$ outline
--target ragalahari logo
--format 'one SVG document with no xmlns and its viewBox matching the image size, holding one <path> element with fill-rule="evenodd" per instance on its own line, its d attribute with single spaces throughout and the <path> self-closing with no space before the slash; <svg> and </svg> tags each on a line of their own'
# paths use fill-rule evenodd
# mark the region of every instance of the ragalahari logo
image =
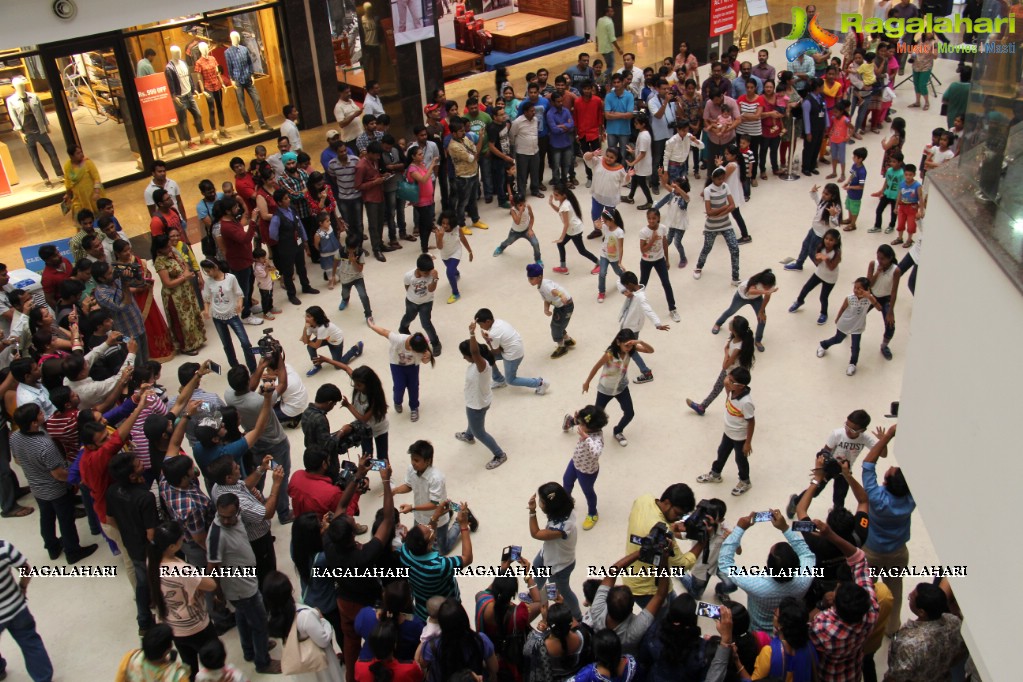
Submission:
<svg viewBox="0 0 1023 682">
<path fill-rule="evenodd" d="M 800 58 L 804 53 L 813 52 L 825 52 L 839 41 L 837 36 L 821 28 L 818 23 L 818 16 L 816 15 L 808 22 L 806 11 L 801 7 L 792 7 L 793 29 L 786 39 L 795 41 L 786 50 L 786 58 L 791 62 Z"/>
</svg>

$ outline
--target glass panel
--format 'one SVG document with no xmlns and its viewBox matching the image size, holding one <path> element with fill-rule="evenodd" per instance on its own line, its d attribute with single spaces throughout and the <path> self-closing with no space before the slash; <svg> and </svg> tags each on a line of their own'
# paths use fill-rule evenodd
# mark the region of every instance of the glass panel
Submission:
<svg viewBox="0 0 1023 682">
<path fill-rule="evenodd" d="M 333 49 L 338 82 L 344 82 L 364 88 L 365 81 L 361 71 L 362 43 L 359 28 L 359 19 L 355 5 L 355 0 L 326 0 L 331 30 Z M 354 81 L 351 76 L 357 76 Z"/>
</svg>

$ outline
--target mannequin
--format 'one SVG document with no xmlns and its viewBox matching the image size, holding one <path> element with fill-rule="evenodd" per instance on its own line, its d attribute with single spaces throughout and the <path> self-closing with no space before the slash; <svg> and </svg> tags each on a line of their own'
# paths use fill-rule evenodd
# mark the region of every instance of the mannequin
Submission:
<svg viewBox="0 0 1023 682">
<path fill-rule="evenodd" d="M 212 138 L 205 138 L 203 125 L 199 108 L 194 96 L 195 92 L 192 81 L 191 70 L 181 56 L 181 48 L 174 44 L 170 48 L 170 58 L 165 69 L 165 73 L 178 115 L 178 133 L 179 139 L 186 142 L 189 149 L 194 150 L 198 148 L 197 144 L 192 141 L 187 122 L 186 112 L 191 112 L 193 120 L 201 142 L 213 144 Z"/>
<path fill-rule="evenodd" d="M 215 58 L 210 55 L 210 48 L 207 42 L 199 42 L 198 47 L 201 57 L 195 61 L 195 69 L 199 90 L 205 93 L 208 110 L 210 130 L 218 129 L 219 137 L 225 139 L 230 137 L 225 129 L 225 123 L 222 97 L 223 93 L 223 83 L 220 73 L 220 68 Z M 217 119 L 213 117 L 216 109 Z"/>
<path fill-rule="evenodd" d="M 262 109 L 259 95 L 254 83 L 252 58 L 247 47 L 241 45 L 241 34 L 233 30 L 230 34 L 231 46 L 225 52 L 225 57 L 228 69 L 228 74 L 235 86 L 235 92 L 240 112 L 250 134 L 254 132 L 246 106 L 244 98 L 246 91 L 253 103 L 260 127 L 264 130 L 270 130 L 270 126 L 266 122 Z"/>
<path fill-rule="evenodd" d="M 380 29 L 371 4 L 367 2 L 361 6 L 362 11 L 361 22 L 363 37 L 363 55 L 362 60 L 367 81 L 379 79 L 380 62 L 381 56 Z"/>
<path fill-rule="evenodd" d="M 6 106 L 14 129 L 22 138 L 34 166 L 48 189 L 54 187 L 54 182 L 50 180 L 39 156 L 37 145 L 41 146 L 47 155 L 57 178 L 57 184 L 63 184 L 63 173 L 53 144 L 48 133 L 48 122 L 41 103 L 37 96 L 26 89 L 27 79 L 22 76 L 16 76 L 11 83 L 15 92 L 6 99 Z"/>
</svg>

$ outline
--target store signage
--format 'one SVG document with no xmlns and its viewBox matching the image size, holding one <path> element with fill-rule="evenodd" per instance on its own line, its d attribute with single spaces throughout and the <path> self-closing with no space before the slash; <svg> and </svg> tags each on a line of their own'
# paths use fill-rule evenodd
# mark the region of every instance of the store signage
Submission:
<svg viewBox="0 0 1023 682">
<path fill-rule="evenodd" d="M 21 252 L 25 268 L 34 272 L 41 273 L 45 265 L 38 255 L 39 248 L 45 244 L 51 244 L 57 247 L 60 254 L 69 261 L 74 262 L 74 257 L 71 251 L 70 244 L 70 238 L 61 240 L 49 241 L 42 244 L 21 247 Z M 23 288 L 18 286 L 19 283 L 12 281 L 11 284 L 18 288 Z"/>
<path fill-rule="evenodd" d="M 737 0 L 711 0 L 710 13 L 710 37 L 715 37 L 727 33 L 735 31 L 737 24 Z"/>
<path fill-rule="evenodd" d="M 152 130 L 178 124 L 178 116 L 165 74 L 160 72 L 146 76 L 135 78 L 135 82 L 144 119 L 147 129 Z"/>
</svg>

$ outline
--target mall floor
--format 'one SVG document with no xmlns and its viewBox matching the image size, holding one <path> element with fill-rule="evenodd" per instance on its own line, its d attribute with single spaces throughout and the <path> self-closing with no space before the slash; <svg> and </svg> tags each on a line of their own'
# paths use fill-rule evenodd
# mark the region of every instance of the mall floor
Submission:
<svg viewBox="0 0 1023 682">
<path fill-rule="evenodd" d="M 699 282 L 691 276 L 702 242 L 703 210 L 695 203 L 685 244 L 690 266 L 680 271 L 673 250 L 671 277 L 683 322 L 672 324 L 660 284 L 652 279 L 647 296 L 655 312 L 672 329 L 660 333 L 647 324 L 641 336 L 657 351 L 648 360 L 656 381 L 630 387 L 637 412 L 624 449 L 607 436 L 597 488 L 601 520 L 593 530 L 580 533 L 573 585 L 579 595 L 588 566 L 609 566 L 625 553 L 628 513 L 635 497 L 660 493 L 671 482 L 688 482 L 698 499 L 717 497 L 728 503 L 728 525 L 749 512 L 783 507 L 790 493 L 805 488 L 815 452 L 853 409 L 864 408 L 873 416 L 872 427 L 893 423 L 883 416 L 900 393 L 904 354 L 912 320 L 913 298 L 903 287 L 896 309 L 898 332 L 892 344 L 895 360 L 885 361 L 878 351 L 883 326 L 877 313 L 869 315 L 857 375 L 846 377 L 849 344 L 834 347 L 822 360 L 814 356 L 818 341 L 834 334 L 834 322 L 818 328 L 816 293 L 797 315 L 785 311 L 810 273 L 782 272 L 779 260 L 795 255 L 813 216 L 809 178 L 787 183 L 772 177 L 753 190 L 752 201 L 743 211 L 754 241 L 742 248 L 742 277 L 773 267 L 780 287 L 767 310 L 766 352 L 757 354 L 751 387 L 757 413 L 750 490 L 741 500 L 728 494 L 736 479 L 734 462 L 726 465 L 723 484 L 697 485 L 695 477 L 709 469 L 722 434 L 723 401 L 720 397 L 702 418 L 685 408 L 684 398 L 702 399 L 718 375 L 724 335 L 712 336 L 710 327 L 732 299 L 726 248 L 718 242 Z M 450 499 L 468 502 L 481 522 L 472 540 L 475 565 L 497 566 L 504 546 L 518 543 L 530 559 L 540 546 L 528 536 L 527 501 L 541 483 L 561 480 L 576 438 L 559 430 L 562 416 L 594 401 L 595 393 L 582 393 L 582 383 L 618 328 L 617 317 L 623 300 L 610 277 L 607 300 L 599 305 L 589 264 L 570 249 L 567 275 L 548 274 L 571 293 L 577 306 L 570 329 L 579 346 L 563 359 L 549 360 L 553 347 L 541 300 L 524 279 L 530 250 L 520 241 L 497 259 L 490 255 L 508 231 L 509 217 L 494 204 L 479 207 L 490 228 L 467 237 L 475 258 L 461 262 L 461 301 L 445 305 L 450 289 L 442 274 L 433 317 L 445 349 L 435 368 L 422 367 L 421 420 L 411 424 L 407 407 L 403 414 L 390 413 L 390 448 L 397 481 L 403 480 L 409 443 L 425 437 L 436 447 L 436 466 L 446 474 Z M 34 579 L 29 604 L 55 665 L 57 680 L 111 679 L 123 654 L 138 645 L 132 596 L 125 578 Z M 457 349 L 479 307 L 487 307 L 521 331 L 527 349 L 521 375 L 543 377 L 554 385 L 546 397 L 512 386 L 495 391 L 487 428 L 509 455 L 507 464 L 491 472 L 483 468 L 491 456 L 481 444 L 466 445 L 453 438 L 465 425 L 462 389 L 465 364 Z M 298 338 L 304 306 L 321 305 L 346 333 L 346 344 L 365 341 L 365 353 L 359 362 L 373 367 L 388 387 L 387 344 L 365 327 L 358 304 L 337 313 L 338 290 L 328 291 L 316 267 L 309 268 L 320 295 L 302 295 L 303 307 L 289 306 L 278 291 L 285 312 L 270 324 L 286 349 L 289 362 L 303 375 L 311 364 Z M 393 331 L 404 311 L 401 275 L 412 267 L 416 250 L 407 246 L 382 264 L 369 260 L 365 276 L 376 322 Z M 866 198 L 859 231 L 846 234 L 839 283 L 831 298 L 832 319 L 879 246 L 892 236 L 867 234 L 876 200 Z M 35 565 L 50 565 L 39 536 L 37 512 L 28 518 L 3 520 L 1 537 L 14 543 Z M 943 123 L 936 110 L 907 109 L 909 89 L 902 87 L 896 107 L 908 123 L 907 158 L 915 161 L 929 130 Z M 143 229 L 142 181 L 112 190 L 123 224 L 136 233 Z M 199 178 L 227 179 L 226 159 L 204 161 L 172 173 L 193 204 Z M 545 200 L 530 199 L 547 268 L 557 263 L 553 242 L 560 228 Z M 783 540 L 777 531 L 763 523 L 749 530 L 741 563 L 762 566 L 772 544 Z M 35 241 L 67 234 L 54 210 L 25 216 L 25 232 Z M 922 520 L 916 515 L 909 545 L 911 564 L 930 565 L 938 561 Z M 622 204 L 626 224 L 625 265 L 638 269 L 636 231 L 645 223 L 642 213 Z M 880 135 L 868 135 L 868 194 L 880 187 Z M 279 568 L 295 579 L 289 555 L 290 527 L 274 524 Z M 267 680 L 242 660 L 237 634 L 224 635 L 230 659 L 254 680 Z M 349 380 L 327 369 L 304 381 L 311 393 L 328 381 L 350 392 Z M 23 661 L 9 638 L 3 647 L 11 679 L 26 679 Z M 460 579 L 464 605 L 471 614 L 474 594 L 488 584 L 484 577 Z M 361 521 L 369 523 L 381 502 L 378 482 L 363 500 Z M 201 359 L 225 360 L 211 326 Z M 175 388 L 181 358 L 165 364 L 162 383 Z M 938 60 L 935 72 L 946 85 L 955 78 L 953 62 Z M 291 431 L 293 469 L 300 465 L 303 445 L 300 431 Z M 825 518 L 832 494 L 827 490 L 812 506 L 812 517 Z M 324 143 L 324 129 L 304 133 L 309 150 L 319 151 Z M 118 565 L 104 544 L 88 562 L 99 565 Z M 211 374 L 202 387 L 222 394 L 225 378 Z M 337 409 L 330 416 L 335 429 L 351 419 Z M 575 490 L 578 520 L 585 515 L 583 495 Z M 899 440 L 882 469 L 898 462 Z M 84 521 L 77 524 L 84 541 L 94 542 Z M 614 402 L 607 408 L 613 424 L 622 414 Z M 16 245 L 20 235 L 3 246 L 4 260 Z M 580 203 L 588 210 L 589 191 L 579 188 Z M 877 656 L 879 673 L 884 670 L 887 646 Z M 702 620 L 705 634 L 713 633 L 713 622 Z M 253 341 L 262 329 L 248 327 Z M 738 313 L 753 321 L 749 308 Z"/>
</svg>

